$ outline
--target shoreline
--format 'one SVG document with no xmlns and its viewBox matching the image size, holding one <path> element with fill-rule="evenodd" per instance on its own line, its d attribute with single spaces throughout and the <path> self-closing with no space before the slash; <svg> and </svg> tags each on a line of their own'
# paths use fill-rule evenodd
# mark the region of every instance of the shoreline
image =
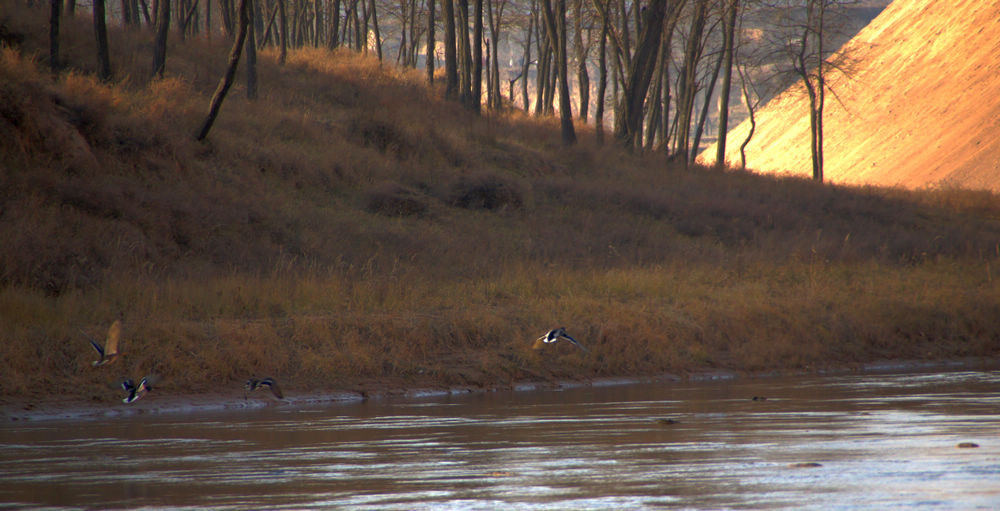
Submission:
<svg viewBox="0 0 1000 511">
<path fill-rule="evenodd" d="M 557 381 L 527 380 L 509 384 L 437 387 L 430 385 L 412 386 L 379 382 L 366 382 L 360 385 L 366 390 L 336 390 L 292 395 L 279 402 L 259 396 L 243 400 L 239 391 L 161 396 L 154 395 L 129 406 L 116 401 L 88 403 L 80 399 L 71 399 L 43 401 L 16 397 L 0 401 L 0 423 L 10 425 L 20 423 L 42 423 L 58 421 L 83 421 L 143 416 L 169 417 L 190 414 L 262 409 L 276 405 L 291 407 L 330 406 L 388 399 L 414 399 L 441 396 L 497 392 L 516 392 L 549 391 L 573 388 L 614 386 L 664 382 L 698 382 L 789 377 L 830 376 L 853 374 L 889 374 L 915 372 L 950 372 L 966 370 L 987 371 L 1000 369 L 1000 358 L 982 357 L 968 357 L 944 360 L 883 360 L 854 365 L 817 369 L 776 370 L 750 373 L 724 369 L 698 371 L 683 375 L 664 373 L 655 375 L 610 377 Z"/>
</svg>

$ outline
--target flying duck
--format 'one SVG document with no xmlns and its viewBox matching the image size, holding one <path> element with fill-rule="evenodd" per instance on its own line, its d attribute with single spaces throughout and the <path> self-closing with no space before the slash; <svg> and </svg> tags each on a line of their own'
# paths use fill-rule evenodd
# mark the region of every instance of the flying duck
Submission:
<svg viewBox="0 0 1000 511">
<path fill-rule="evenodd" d="M 545 344 L 552 344 L 564 338 L 585 352 L 588 350 L 572 337 L 566 333 L 565 327 L 559 327 L 548 332 L 536 340 L 533 345 L 533 349 L 540 349 Z"/>
<path fill-rule="evenodd" d="M 115 320 L 109 329 L 105 343 L 103 347 L 94 339 L 85 332 L 83 332 L 88 338 L 92 347 L 98 352 L 100 359 L 92 362 L 92 366 L 96 367 L 104 365 L 115 361 L 119 355 L 118 350 L 118 346 L 121 333 L 121 320 Z"/>
<path fill-rule="evenodd" d="M 127 379 L 122 382 L 122 388 L 128 393 L 127 397 L 123 399 L 123 403 L 129 404 L 140 399 L 148 391 L 152 390 L 147 377 L 144 377 L 136 386 L 133 380 Z"/>
<path fill-rule="evenodd" d="M 247 398 L 247 391 L 251 392 L 262 389 L 266 387 L 270 390 L 273 396 L 277 399 L 283 399 L 283 394 L 277 383 L 271 377 L 261 379 L 253 378 L 248 379 L 244 387 L 245 393 L 245 401 Z"/>
</svg>

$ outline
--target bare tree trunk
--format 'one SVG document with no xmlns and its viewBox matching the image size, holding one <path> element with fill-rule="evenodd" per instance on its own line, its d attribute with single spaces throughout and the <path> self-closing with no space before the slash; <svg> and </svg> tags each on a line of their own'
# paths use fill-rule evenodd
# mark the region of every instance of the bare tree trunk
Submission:
<svg viewBox="0 0 1000 511">
<path fill-rule="evenodd" d="M 341 0 L 332 0 L 332 3 L 330 15 L 330 29 L 327 44 L 330 49 L 336 48 L 339 44 L 340 38 L 340 18 Z"/>
<path fill-rule="evenodd" d="M 255 30 L 253 28 L 256 16 L 252 5 L 247 11 L 248 20 L 247 41 L 245 45 L 246 49 L 247 65 L 247 85 L 246 87 L 248 99 L 255 100 L 258 96 L 258 91 L 257 60 Z M 255 0 L 243 0 L 248 2 L 252 2 Z"/>
<path fill-rule="evenodd" d="M 566 0 L 556 0 L 555 25 L 558 38 L 557 45 L 559 88 L 559 100 L 562 141 L 564 145 L 574 145 L 577 140 L 573 123 L 572 100 L 569 88 L 568 63 L 568 31 L 566 23 Z"/>
<path fill-rule="evenodd" d="M 711 77 L 708 82 L 702 109 L 696 126 L 689 163 L 694 164 L 699 150 L 704 128 L 710 107 L 711 99 L 725 55 L 722 53 L 718 58 Z"/>
<path fill-rule="evenodd" d="M 235 31 L 232 7 L 232 0 L 220 0 L 220 9 L 222 16 L 223 26 L 226 37 L 232 37 Z"/>
<path fill-rule="evenodd" d="M 574 29 L 574 41 L 577 70 L 577 76 L 579 96 L 579 119 L 585 122 L 588 116 L 590 97 L 590 81 L 586 63 L 589 50 L 589 43 L 585 45 L 583 36 L 582 13 L 582 0 L 574 0 L 574 16 L 575 20 Z"/>
<path fill-rule="evenodd" d="M 549 79 L 552 48 L 547 31 L 543 27 L 543 21 L 540 19 L 536 19 L 536 37 L 538 54 L 539 54 L 536 73 L 535 116 L 539 116 L 545 113 L 545 106 L 548 102 L 547 101 L 550 80 Z"/>
<path fill-rule="evenodd" d="M 302 0 L 292 0 L 292 17 L 290 27 L 290 44 L 292 48 L 298 48 L 302 46 L 302 30 L 304 14 L 302 11 Z"/>
<path fill-rule="evenodd" d="M 419 54 L 419 47 L 421 39 L 424 37 L 424 30 L 428 27 L 422 26 L 419 22 L 420 3 L 416 0 L 410 0 L 411 19 L 409 25 L 410 36 L 409 39 L 410 43 L 408 51 L 409 55 L 409 66 L 414 69 L 418 69 Z"/>
<path fill-rule="evenodd" d="M 357 51 L 364 51 L 368 49 L 368 46 L 365 42 L 365 37 L 368 33 L 368 27 L 361 28 L 361 21 L 358 17 L 358 0 L 353 0 L 351 10 L 352 23 L 354 24 L 354 49 Z M 362 3 L 362 8 L 365 8 Z"/>
<path fill-rule="evenodd" d="M 263 47 L 263 37 L 265 29 L 265 22 L 269 19 L 266 15 L 264 2 L 267 0 L 252 0 L 250 28 L 254 36 L 255 50 Z"/>
<path fill-rule="evenodd" d="M 383 57 L 381 36 L 379 28 L 376 7 L 375 0 L 370 0 L 370 16 L 372 21 L 375 40 L 375 44 L 376 54 L 379 61 L 382 61 Z M 367 44 L 367 36 L 366 38 L 366 46 Z"/>
<path fill-rule="evenodd" d="M 263 48 L 272 40 L 272 32 L 277 14 L 278 9 L 278 5 L 276 2 L 272 7 L 271 12 L 268 16 L 268 20 L 263 32 L 261 39 L 257 43 L 259 49 Z"/>
<path fill-rule="evenodd" d="M 412 10 L 410 1 L 402 0 L 399 2 L 400 12 L 400 42 L 398 46 L 396 61 L 396 65 L 404 67 L 409 66 L 409 53 L 407 50 L 407 31 L 405 28 L 411 17 Z M 416 44 L 415 40 L 412 44 Z"/>
<path fill-rule="evenodd" d="M 499 110 L 503 108 L 502 93 L 500 81 L 499 60 L 499 46 L 498 41 L 494 38 L 494 51 L 491 63 L 491 71 L 494 90 L 494 102 L 492 106 L 493 110 Z"/>
<path fill-rule="evenodd" d="M 469 38 L 468 19 L 469 15 L 468 10 L 468 0 L 458 0 L 458 6 L 456 26 L 457 30 L 457 44 L 459 63 L 459 97 L 462 104 L 468 106 L 471 100 L 472 62 L 472 58 Z"/>
<path fill-rule="evenodd" d="M 663 104 L 661 100 L 662 95 L 663 79 L 662 66 L 667 64 L 663 56 L 665 49 L 663 42 L 666 38 L 661 36 L 661 41 L 651 86 L 647 95 L 646 101 L 648 105 L 648 114 L 646 124 L 645 135 L 646 141 L 644 145 L 645 150 L 650 151 L 655 147 L 657 134 L 662 133 L 660 121 L 662 116 Z"/>
<path fill-rule="evenodd" d="M 159 0 L 156 24 L 156 31 L 153 54 L 153 76 L 163 78 L 165 67 L 166 54 L 170 20 L 170 4 L 169 0 Z"/>
<path fill-rule="evenodd" d="M 396 61 L 398 66 L 409 67 L 413 65 L 411 62 L 411 53 L 410 48 L 417 45 L 418 41 L 414 37 L 413 21 L 416 16 L 416 6 L 414 0 L 399 0 L 400 14 L 400 42 L 398 49 Z"/>
<path fill-rule="evenodd" d="M 652 0 L 646 9 L 635 53 L 631 61 L 622 100 L 625 120 L 624 130 L 616 133 L 626 147 L 631 148 L 642 143 L 639 136 L 643 115 L 643 106 L 655 66 L 662 34 L 666 0 Z M 616 131 L 620 129 L 620 125 L 616 125 Z"/>
<path fill-rule="evenodd" d="M 50 69 L 53 74 L 58 73 L 61 67 L 59 54 L 60 52 L 60 22 L 62 7 L 62 0 L 50 0 L 50 5 L 49 56 L 49 63 Z"/>
<path fill-rule="evenodd" d="M 490 37 L 492 42 L 493 51 L 489 60 L 489 80 L 492 85 L 488 95 L 490 98 L 488 104 L 491 109 L 498 110 L 502 108 L 502 95 L 500 82 L 498 41 L 500 29 L 500 25 L 506 0 L 498 2 L 498 6 L 495 13 L 493 7 L 494 1 L 487 1 L 487 9 L 490 33 Z"/>
<path fill-rule="evenodd" d="M 739 6 L 739 0 L 727 0 L 725 7 L 725 21 L 723 29 L 724 45 L 723 80 L 719 96 L 718 127 L 719 131 L 716 146 L 716 167 L 722 170 L 726 165 L 726 150 L 728 129 L 729 103 L 732 80 L 732 71 L 735 48 L 735 33 L 737 13 Z"/>
<path fill-rule="evenodd" d="M 425 54 L 425 65 L 429 83 L 433 84 L 434 80 L 435 58 L 436 41 L 435 38 L 435 4 L 436 0 L 428 0 L 428 15 L 427 38 L 427 42 Z"/>
<path fill-rule="evenodd" d="M 132 17 L 131 6 L 128 0 L 121 0 L 121 14 L 122 22 L 123 26 L 128 26 L 132 24 Z"/>
<path fill-rule="evenodd" d="M 322 22 L 323 17 L 321 16 L 322 8 L 322 4 L 321 0 L 314 0 L 314 10 L 313 45 L 315 48 L 319 48 L 321 44 L 321 40 L 323 31 Z"/>
<path fill-rule="evenodd" d="M 96 39 L 99 67 L 98 75 L 102 81 L 106 81 L 110 80 L 112 72 L 111 67 L 106 23 L 105 0 L 93 0 L 93 20 Z"/>
<path fill-rule="evenodd" d="M 681 158 L 686 166 L 689 159 L 689 151 L 691 120 L 692 120 L 696 87 L 696 73 L 697 65 L 700 59 L 700 43 L 705 23 L 708 0 L 696 0 L 694 16 L 686 47 L 679 92 L 677 115 L 678 128 L 676 132 L 674 157 Z"/>
<path fill-rule="evenodd" d="M 482 97 L 483 51 L 483 0 L 474 0 L 473 21 L 473 32 L 472 59 L 473 61 L 469 108 L 478 114 L 481 110 Z"/>
<path fill-rule="evenodd" d="M 230 56 L 227 68 L 212 98 L 208 114 L 196 138 L 198 141 L 205 140 L 218 114 L 224 99 L 233 82 L 246 38 L 249 21 L 248 8 L 248 0 L 240 0 L 238 10 L 239 21 L 237 35 Z"/>
<path fill-rule="evenodd" d="M 185 12 L 179 13 L 182 14 L 180 21 L 180 28 L 179 30 L 182 35 L 183 40 L 184 35 L 191 31 L 191 27 L 198 7 L 198 0 L 194 0 Z"/>
<path fill-rule="evenodd" d="M 528 93 L 528 82 L 529 70 L 531 62 L 531 38 L 534 27 L 534 17 L 529 16 L 529 24 L 526 31 L 524 51 L 522 62 L 521 85 L 522 98 L 524 103 L 524 111 L 527 112 L 530 110 L 530 101 Z"/>
<path fill-rule="evenodd" d="M 662 106 L 661 123 L 660 130 L 662 134 L 661 147 L 664 153 L 668 156 L 670 155 L 671 119 L 670 113 L 671 97 L 671 87 L 670 70 L 672 47 L 673 23 L 666 30 L 662 38 L 661 59 L 661 75 L 662 91 L 660 102 Z M 672 19 L 676 21 L 676 17 Z"/>
<path fill-rule="evenodd" d="M 826 8 L 826 2 L 819 1 L 817 8 L 819 9 L 817 26 L 818 30 L 816 35 L 818 60 L 816 73 L 818 89 L 818 99 L 816 107 L 816 119 L 814 132 L 815 136 L 814 150 L 815 158 L 813 179 L 822 183 L 824 179 L 824 153 L 823 144 L 824 140 L 823 121 L 825 102 L 825 93 L 826 87 L 825 83 L 824 54 L 824 20 Z"/>
<path fill-rule="evenodd" d="M 822 122 L 825 93 L 823 43 L 823 17 L 826 5 L 824 0 L 809 0 L 807 7 L 807 15 L 801 38 L 800 50 L 796 57 L 795 71 L 800 75 L 809 97 L 810 117 L 812 173 L 813 179 L 820 182 L 824 180 L 823 171 Z M 809 40 L 814 38 L 816 45 L 816 51 L 814 56 L 809 55 Z M 811 58 L 816 58 L 817 64 L 815 72 L 811 71 L 809 67 Z"/>
<path fill-rule="evenodd" d="M 550 75 L 554 73 L 552 69 L 552 62 L 553 44 L 544 20 L 539 13 L 542 9 L 535 9 L 535 38 L 537 42 L 538 58 L 538 71 L 535 75 L 535 116 L 551 113 L 548 106 L 551 105 L 552 91 Z"/>
<path fill-rule="evenodd" d="M 609 26 L 609 22 L 607 13 L 610 0 L 607 0 L 605 9 L 602 13 L 602 23 L 599 49 L 598 74 L 599 72 L 597 95 L 595 109 L 595 130 L 598 144 L 603 144 L 604 140 L 605 97 L 607 85 L 607 42 Z"/>
<path fill-rule="evenodd" d="M 554 43 L 555 53 L 555 64 L 558 83 L 561 135 L 563 144 L 568 146 L 576 143 L 576 137 L 572 119 L 571 101 L 568 83 L 568 66 L 566 20 L 566 7 L 565 0 L 555 0 L 555 6 L 552 5 L 550 0 L 542 0 L 542 4 L 549 40 Z"/>
<path fill-rule="evenodd" d="M 558 94 L 558 64 L 556 60 L 556 48 L 551 46 L 548 53 L 549 59 L 549 71 L 545 91 L 546 91 L 544 107 L 544 113 L 551 116 L 555 114 L 555 100 Z"/>
<path fill-rule="evenodd" d="M 453 0 L 442 0 L 443 10 L 442 17 L 445 32 L 444 39 L 445 53 L 446 97 L 451 98 L 455 98 L 458 92 L 458 82 L 455 16 Z"/>
<path fill-rule="evenodd" d="M 741 170 L 746 170 L 746 153 L 745 149 L 750 142 L 755 132 L 756 124 L 755 112 L 758 104 L 758 98 L 754 98 L 754 93 L 750 90 L 754 88 L 748 76 L 744 72 L 742 67 L 738 65 L 737 69 L 740 75 L 741 81 L 741 88 L 744 100 L 748 109 L 750 128 L 745 139 L 740 146 Z"/>
<path fill-rule="evenodd" d="M 278 17 L 280 42 L 279 65 L 284 65 L 287 58 L 288 36 L 288 28 L 286 14 L 285 0 L 277 0 L 278 4 Z"/>
<path fill-rule="evenodd" d="M 141 7 L 142 13 L 148 27 L 152 27 L 153 25 L 147 4 L 144 0 L 139 0 L 139 6 Z"/>
<path fill-rule="evenodd" d="M 176 0 L 175 10 L 176 22 L 178 29 L 177 31 L 181 41 L 186 40 L 187 31 L 185 15 L 188 10 L 188 5 L 186 0 Z"/>
</svg>

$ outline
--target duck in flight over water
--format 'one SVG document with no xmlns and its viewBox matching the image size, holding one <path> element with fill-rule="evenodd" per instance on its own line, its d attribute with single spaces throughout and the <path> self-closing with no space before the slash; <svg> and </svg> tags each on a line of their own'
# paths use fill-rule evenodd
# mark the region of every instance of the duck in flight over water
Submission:
<svg viewBox="0 0 1000 511">
<path fill-rule="evenodd" d="M 133 380 L 127 379 L 122 382 L 122 388 L 128 393 L 127 397 L 123 399 L 123 403 L 129 404 L 140 399 L 146 393 L 152 389 L 148 380 L 148 377 L 144 377 L 136 386 Z"/>
<path fill-rule="evenodd" d="M 105 343 L 103 347 L 94 339 L 85 332 L 83 332 L 88 338 L 92 346 L 99 354 L 99 360 L 92 362 L 92 366 L 97 367 L 113 362 L 118 358 L 118 346 L 121 333 L 121 320 L 115 320 L 109 329 Z"/>
<path fill-rule="evenodd" d="M 244 387 L 245 393 L 245 401 L 247 398 L 247 391 L 251 392 L 262 389 L 266 387 L 270 390 L 273 396 L 277 399 L 283 399 L 283 394 L 277 383 L 272 378 L 269 377 L 261 379 L 253 378 L 248 379 Z"/>
<path fill-rule="evenodd" d="M 544 344 L 551 344 L 563 339 L 567 340 L 585 352 L 589 351 L 576 340 L 567 333 L 564 327 L 559 327 L 548 332 L 544 335 L 538 338 L 534 343 L 533 348 L 537 350 L 541 348 Z"/>
</svg>

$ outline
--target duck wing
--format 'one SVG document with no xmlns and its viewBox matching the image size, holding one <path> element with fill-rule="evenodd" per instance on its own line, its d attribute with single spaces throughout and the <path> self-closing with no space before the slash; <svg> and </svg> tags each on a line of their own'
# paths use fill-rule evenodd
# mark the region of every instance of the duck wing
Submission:
<svg viewBox="0 0 1000 511">
<path fill-rule="evenodd" d="M 85 336 L 93 348 L 98 352 L 99 355 L 103 360 L 104 356 L 104 350 L 102 346 L 91 336 L 81 329 L 81 334 Z"/>
<path fill-rule="evenodd" d="M 584 351 L 590 351 L 572 337 L 563 331 L 560 335 L 560 337 L 565 339 L 567 340 Z"/>
<path fill-rule="evenodd" d="M 109 329 L 104 349 L 102 353 L 107 353 L 108 356 L 115 355 L 118 353 L 118 348 L 121 331 L 121 320 L 115 320 Z"/>
<path fill-rule="evenodd" d="M 281 390 L 279 385 L 271 378 L 267 378 L 260 383 L 263 385 L 267 385 L 270 389 L 274 396 L 279 399 L 283 399 L 283 393 Z"/>
</svg>

